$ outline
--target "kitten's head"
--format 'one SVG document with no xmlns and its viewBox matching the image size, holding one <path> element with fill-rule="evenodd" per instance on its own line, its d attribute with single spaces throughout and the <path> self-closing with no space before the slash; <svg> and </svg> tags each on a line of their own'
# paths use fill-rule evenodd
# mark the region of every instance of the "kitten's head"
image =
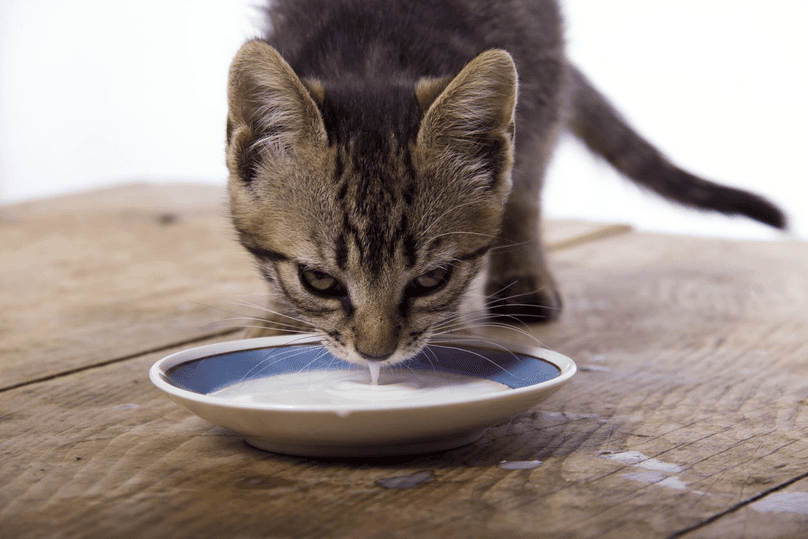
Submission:
<svg viewBox="0 0 808 539">
<path fill-rule="evenodd" d="M 416 80 L 409 84 L 398 81 L 359 82 L 347 75 L 343 81 L 302 80 L 273 48 L 261 41 L 249 41 L 237 54 L 230 69 L 228 94 L 227 157 L 232 218 L 242 244 L 254 255 L 274 295 L 284 302 L 292 315 L 313 325 L 332 354 L 354 364 L 372 361 L 393 364 L 414 356 L 427 342 L 437 325 L 456 314 L 473 278 L 479 273 L 496 238 L 511 185 L 517 77 L 513 61 L 505 51 L 491 50 L 478 55 L 454 77 Z"/>
</svg>

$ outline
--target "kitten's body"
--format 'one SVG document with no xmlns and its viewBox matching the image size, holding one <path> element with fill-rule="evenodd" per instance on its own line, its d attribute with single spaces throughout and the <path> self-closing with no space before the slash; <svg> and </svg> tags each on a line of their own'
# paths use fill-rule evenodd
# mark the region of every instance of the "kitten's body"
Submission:
<svg viewBox="0 0 808 539">
<path fill-rule="evenodd" d="M 630 178 L 673 200 L 701 208 L 744 214 L 781 228 L 784 222 L 779 210 L 754 195 L 706 182 L 673 166 L 633 131 L 564 57 L 559 13 L 555 2 L 451 0 L 279 0 L 269 10 L 271 30 L 264 41 L 249 41 L 234 59 L 229 77 L 228 160 L 232 216 L 243 245 L 254 254 L 284 312 L 317 330 L 332 353 L 348 361 L 400 362 L 420 350 L 438 325 L 458 314 L 472 280 L 488 266 L 487 292 L 491 313 L 533 321 L 557 317 L 562 303 L 545 262 L 539 234 L 539 197 L 543 173 L 560 130 L 566 126 Z M 254 335 L 281 329 L 277 315 Z"/>
</svg>

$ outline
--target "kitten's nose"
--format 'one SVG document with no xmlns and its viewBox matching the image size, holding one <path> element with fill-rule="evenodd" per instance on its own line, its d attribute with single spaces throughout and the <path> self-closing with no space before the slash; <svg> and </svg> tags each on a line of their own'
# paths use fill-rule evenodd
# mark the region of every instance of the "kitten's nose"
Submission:
<svg viewBox="0 0 808 539">
<path fill-rule="evenodd" d="M 365 301 L 366 305 L 359 314 L 354 315 L 355 323 L 353 330 L 353 345 L 355 350 L 364 360 L 372 362 L 382 362 L 391 357 L 397 349 L 399 344 L 399 334 L 401 329 L 398 316 L 394 315 L 396 307 L 381 301 L 373 303 Z"/>
<path fill-rule="evenodd" d="M 357 347 L 356 349 L 360 356 L 364 359 L 370 361 L 376 362 L 380 362 L 385 360 L 391 356 L 393 352 L 385 353 L 379 355 L 369 354 L 364 352 Z"/>
</svg>

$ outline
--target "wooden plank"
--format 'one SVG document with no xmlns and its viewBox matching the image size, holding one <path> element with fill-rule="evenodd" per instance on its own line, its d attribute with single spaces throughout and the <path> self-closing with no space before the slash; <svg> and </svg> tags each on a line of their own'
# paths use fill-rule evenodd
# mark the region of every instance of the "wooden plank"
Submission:
<svg viewBox="0 0 808 539">
<path fill-rule="evenodd" d="M 243 302 L 265 305 L 265 287 L 246 252 L 237 245 L 227 217 L 226 194 L 222 187 L 191 184 L 161 185 L 137 184 L 0 207 L 0 243 L 3 247 L 0 277 L 4 290 L 0 306 L 0 388 L 7 388 L 216 334 L 247 322 L 230 318 L 256 315 L 256 311 Z M 577 242 L 579 237 L 595 238 L 604 226 L 570 222 L 548 223 L 547 234 L 550 244 Z"/>
<path fill-rule="evenodd" d="M 3 246 L 0 280 L 4 289 L 0 314 L 0 385 L 6 387 L 135 354 L 221 331 L 228 326 L 214 323 L 226 317 L 220 309 L 228 298 L 237 298 L 258 290 L 261 284 L 248 256 L 237 246 L 227 222 L 222 190 L 211 186 L 185 185 L 154 186 L 134 185 L 0 208 L 0 242 Z"/>
<path fill-rule="evenodd" d="M 802 243 L 738 243 L 629 233 L 553 254 L 568 309 L 558 324 L 530 329 L 542 342 L 578 360 L 582 372 L 566 387 L 535 410 L 492 429 L 476 444 L 452 451 L 419 457 L 347 462 L 286 457 L 256 451 L 229 434 L 187 414 L 152 388 L 146 378 L 147 367 L 161 354 L 151 354 L 0 393 L 2 468 L 0 472 L 0 530 L 13 537 L 211 537 L 234 536 L 324 537 L 665 537 L 707 523 L 719 531 L 737 529 L 717 517 L 803 475 L 808 455 L 808 346 L 807 249 Z M 543 463 L 534 469 L 507 470 L 500 461 L 534 461 Z"/>
<path fill-rule="evenodd" d="M 723 539 L 730 537 L 749 539 L 798 538 L 808 536 L 808 477 L 785 487 L 773 489 L 759 498 L 739 506 L 721 518 L 680 535 L 680 537 L 691 539 Z"/>
<path fill-rule="evenodd" d="M 568 307 L 559 325 L 534 329 L 534 335 L 546 344 L 577 359 L 582 372 L 577 382 L 588 384 L 589 390 L 572 401 L 571 414 L 597 413 L 611 425 L 608 442 L 597 450 L 602 457 L 617 456 L 629 464 L 632 451 L 674 465 L 660 470 L 631 465 L 617 475 L 649 486 L 643 495 L 615 501 L 614 508 L 598 517 L 599 526 L 624 531 L 632 529 L 632 519 L 644 523 L 638 536 L 669 535 L 690 519 L 687 529 L 805 473 L 808 454 L 808 362 L 808 244 L 801 242 L 735 242 L 634 233 L 554 255 Z M 592 466 L 590 453 L 578 468 Z M 713 526 L 721 536 L 721 518 Z M 684 520 L 677 504 L 687 508 Z"/>
</svg>

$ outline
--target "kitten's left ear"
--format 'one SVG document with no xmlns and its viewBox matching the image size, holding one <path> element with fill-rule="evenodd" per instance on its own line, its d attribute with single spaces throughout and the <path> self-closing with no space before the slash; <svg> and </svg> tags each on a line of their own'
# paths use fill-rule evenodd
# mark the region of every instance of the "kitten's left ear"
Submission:
<svg viewBox="0 0 808 539">
<path fill-rule="evenodd" d="M 448 84 L 443 80 L 423 80 L 415 91 L 422 105 L 430 103 L 422 121 L 417 139 L 418 146 L 438 157 L 443 166 L 465 171 L 470 181 L 485 181 L 489 187 L 510 191 L 510 173 L 513 161 L 514 125 L 518 86 L 517 72 L 510 54 L 503 50 L 490 50 L 480 54 L 468 63 Z"/>
</svg>

